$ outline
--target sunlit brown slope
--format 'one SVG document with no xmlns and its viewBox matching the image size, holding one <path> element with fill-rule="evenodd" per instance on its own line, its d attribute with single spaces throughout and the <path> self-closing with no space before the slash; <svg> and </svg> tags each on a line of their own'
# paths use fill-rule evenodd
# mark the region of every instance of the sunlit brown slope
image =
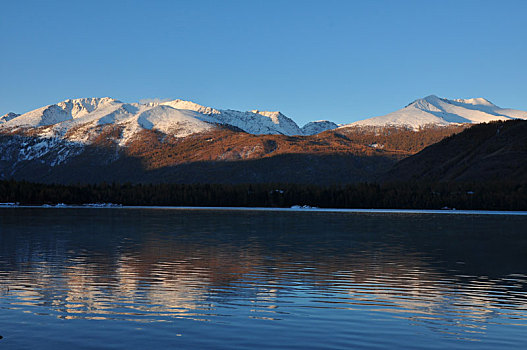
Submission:
<svg viewBox="0 0 527 350">
<path fill-rule="evenodd" d="M 363 157 L 381 156 L 391 159 L 401 159 L 417 152 L 425 147 L 457 132 L 461 131 L 465 127 L 458 126 L 446 128 L 432 128 L 416 132 L 405 129 L 387 128 L 382 130 L 359 128 L 349 128 L 326 132 L 311 136 L 255 135 L 225 129 L 193 135 L 185 138 L 174 138 L 163 134 L 145 130 L 130 144 L 127 150 L 128 155 L 142 159 L 147 167 L 151 169 L 191 162 L 206 161 L 226 161 L 251 160 L 279 156 L 277 155 L 308 154 L 317 156 L 338 155 L 353 155 Z"/>
<path fill-rule="evenodd" d="M 31 135 L 3 135 L 0 144 L 4 155 L 0 163 L 2 177 L 41 182 L 77 183 L 109 181 L 124 182 L 235 183 L 289 182 L 296 183 L 348 183 L 360 181 L 374 181 L 378 175 L 384 172 L 399 160 L 415 153 L 427 146 L 463 129 L 464 126 L 429 128 L 418 131 L 396 128 L 342 128 L 310 136 L 254 135 L 242 132 L 234 128 L 223 127 L 185 137 L 175 137 L 153 130 L 142 130 L 124 148 L 117 144 L 123 131 L 116 126 L 105 126 L 97 132 L 97 136 L 89 146 L 57 143 L 48 153 L 29 159 L 20 159 L 20 145 L 25 144 L 27 149 L 38 150 L 40 140 Z M 65 153 L 72 155 L 64 158 Z"/>
</svg>

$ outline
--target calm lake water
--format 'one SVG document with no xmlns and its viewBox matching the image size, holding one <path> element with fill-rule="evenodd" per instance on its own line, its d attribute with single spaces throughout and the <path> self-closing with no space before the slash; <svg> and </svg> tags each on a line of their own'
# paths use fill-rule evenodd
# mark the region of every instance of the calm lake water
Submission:
<svg viewBox="0 0 527 350">
<path fill-rule="evenodd" d="M 148 209 L 68 209 L 0 208 L 0 336 L 0 349 L 159 349 L 168 348 L 213 349 L 221 348 L 346 349 L 352 348 L 391 349 L 453 348 L 460 349 L 518 349 L 527 347 L 527 216 L 509 216 L 287 212 L 206 211 Z"/>
</svg>

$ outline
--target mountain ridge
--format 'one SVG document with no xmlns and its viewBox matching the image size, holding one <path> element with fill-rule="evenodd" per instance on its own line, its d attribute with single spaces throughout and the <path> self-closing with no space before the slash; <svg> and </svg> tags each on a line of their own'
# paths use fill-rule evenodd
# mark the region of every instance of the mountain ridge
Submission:
<svg viewBox="0 0 527 350">
<path fill-rule="evenodd" d="M 424 148 L 464 129 L 479 120 L 509 119 L 527 116 L 527 112 L 500 108 L 484 98 L 448 100 L 432 95 L 414 101 L 403 109 L 401 122 L 395 125 L 378 123 L 368 124 L 353 123 L 341 126 L 326 120 L 310 122 L 301 128 L 291 119 L 279 112 L 252 110 L 246 112 L 216 109 L 185 100 L 157 101 L 142 103 L 126 103 L 109 97 L 70 99 L 22 114 L 10 113 L 0 117 L 0 180 L 10 178 L 53 181 L 153 181 L 232 181 L 216 176 L 221 173 L 239 181 L 304 181 L 322 182 L 331 180 L 336 182 L 373 181 L 396 162 L 420 151 Z M 438 123 L 404 124 L 416 114 L 425 121 L 435 118 Z M 301 174 L 309 168 L 311 175 Z"/>
<path fill-rule="evenodd" d="M 129 124 L 125 137 L 119 144 L 125 145 L 132 136 L 142 128 L 151 128 L 182 137 L 195 133 L 209 130 L 215 125 L 229 125 L 251 134 L 311 135 L 338 128 L 359 127 L 385 127 L 392 126 L 416 129 L 429 125 L 440 126 L 455 124 L 489 122 L 495 120 L 527 119 L 527 112 L 513 109 L 499 107 L 483 97 L 451 100 L 432 95 L 422 98 L 415 100 L 402 109 L 380 116 L 370 118 L 342 125 L 327 120 L 311 121 L 300 127 L 294 121 L 278 111 L 263 111 L 255 109 L 243 112 L 230 109 L 218 109 L 201 105 L 194 102 L 180 99 L 133 103 L 125 103 L 109 97 L 68 99 L 54 104 L 41 107 L 23 114 L 10 112 L 0 117 L 0 132 L 7 129 L 51 127 L 50 133 L 41 136 L 59 136 L 65 134 L 64 130 L 84 124 L 104 125 L 109 124 Z M 84 127 L 83 134 L 90 128 Z"/>
<path fill-rule="evenodd" d="M 50 137 L 71 136 L 70 129 L 81 128 L 84 134 L 95 126 L 110 124 L 117 124 L 126 125 L 127 132 L 120 144 L 125 145 L 132 136 L 141 129 L 154 129 L 177 136 L 185 137 L 191 134 L 210 130 L 215 125 L 229 125 L 251 134 L 281 134 L 290 136 L 297 135 L 307 135 L 324 131 L 337 126 L 333 123 L 312 122 L 307 129 L 302 129 L 291 119 L 280 112 L 255 110 L 243 112 L 229 109 L 221 110 L 200 105 L 196 103 L 179 99 L 167 101 L 140 103 L 125 103 L 109 97 L 91 98 L 68 99 L 54 104 L 41 107 L 23 114 L 8 113 L 0 118 L 0 131 L 36 128 L 41 128 L 40 135 Z M 77 141 L 88 142 L 88 139 L 77 137 Z"/>
<path fill-rule="evenodd" d="M 435 95 L 430 95 L 423 98 L 417 99 L 401 109 L 387 114 L 358 121 L 343 126 L 341 127 L 360 126 L 372 126 L 379 127 L 392 126 L 409 127 L 414 129 L 418 129 L 427 125 L 435 125 L 442 126 L 452 124 L 469 123 L 473 124 L 493 121 L 498 120 L 527 119 L 527 112 L 523 111 L 499 107 L 484 98 L 458 99 L 451 100 L 439 97 Z"/>
</svg>

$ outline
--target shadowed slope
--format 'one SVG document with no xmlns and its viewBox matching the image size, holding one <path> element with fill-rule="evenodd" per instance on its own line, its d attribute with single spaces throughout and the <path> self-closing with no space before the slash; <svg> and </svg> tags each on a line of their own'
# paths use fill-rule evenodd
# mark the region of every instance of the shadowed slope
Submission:
<svg viewBox="0 0 527 350">
<path fill-rule="evenodd" d="M 460 131 L 464 127 L 430 128 L 416 132 L 408 129 L 387 128 L 382 130 L 363 128 L 349 128 L 326 132 L 310 136 L 262 135 L 247 134 L 232 127 L 218 127 L 211 131 L 194 134 L 186 137 L 174 137 L 156 130 L 142 130 L 133 137 L 126 147 L 120 147 L 119 142 L 123 129 L 114 125 L 103 125 L 90 145 L 77 144 L 65 140 L 40 138 L 32 134 L 4 134 L 0 140 L 0 150 L 3 154 L 0 163 L 0 178 L 52 183 L 91 183 L 105 181 L 144 183 L 174 182 L 183 183 L 262 183 L 277 182 L 322 184 L 373 181 L 396 162 L 447 136 Z"/>
<path fill-rule="evenodd" d="M 527 121 L 515 120 L 503 122 L 495 122 L 476 125 L 459 134 L 451 136 L 436 144 L 432 145 L 415 155 L 400 161 L 384 178 L 393 181 L 399 181 L 416 179 L 430 181 L 482 181 L 486 180 L 523 181 L 527 178 Z"/>
</svg>

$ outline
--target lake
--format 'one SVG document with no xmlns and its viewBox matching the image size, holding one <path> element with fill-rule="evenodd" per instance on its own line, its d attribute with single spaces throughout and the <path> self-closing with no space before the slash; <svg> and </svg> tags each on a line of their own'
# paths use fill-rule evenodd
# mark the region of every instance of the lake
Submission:
<svg viewBox="0 0 527 350">
<path fill-rule="evenodd" d="M 212 349 L 224 348 L 337 349 L 361 348 L 368 349 L 518 349 L 527 347 L 527 216 L 491 215 L 458 215 L 403 213 L 355 213 L 145 209 L 1 208 L 0 213 L 0 337 L 0 349 L 162 349 L 167 348 Z"/>
</svg>

